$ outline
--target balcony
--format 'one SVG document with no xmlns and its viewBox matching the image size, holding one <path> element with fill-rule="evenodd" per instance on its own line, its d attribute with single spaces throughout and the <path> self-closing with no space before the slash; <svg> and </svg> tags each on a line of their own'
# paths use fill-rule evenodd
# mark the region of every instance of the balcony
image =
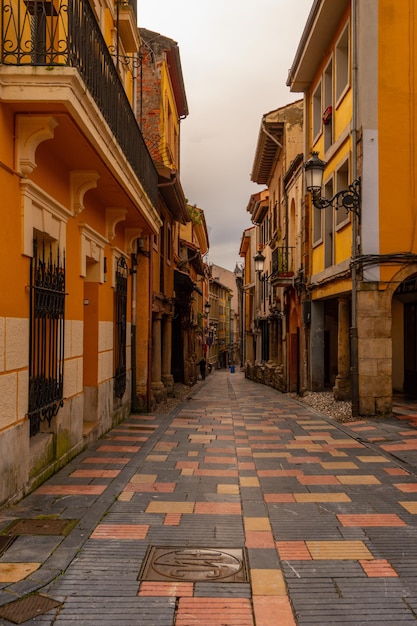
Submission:
<svg viewBox="0 0 417 626">
<path fill-rule="evenodd" d="M 295 247 L 277 247 L 272 252 L 272 264 L 271 281 L 282 286 L 292 285 L 294 276 L 294 265 Z"/>
<path fill-rule="evenodd" d="M 143 138 L 136 119 L 113 60 L 88 0 L 65 0 L 52 2 L 47 0 L 0 0 L 1 14 L 0 29 L 0 65 L 7 66 L 45 67 L 50 70 L 61 67 L 71 67 L 76 69 L 146 193 L 153 206 L 157 208 L 157 173 Z"/>
</svg>

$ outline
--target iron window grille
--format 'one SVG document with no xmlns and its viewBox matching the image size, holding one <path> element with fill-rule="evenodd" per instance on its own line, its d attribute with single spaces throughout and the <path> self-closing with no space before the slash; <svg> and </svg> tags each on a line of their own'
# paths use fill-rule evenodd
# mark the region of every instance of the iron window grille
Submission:
<svg viewBox="0 0 417 626">
<path fill-rule="evenodd" d="M 127 308 L 127 292 L 128 270 L 126 261 L 122 256 L 117 260 L 116 275 L 115 306 L 115 364 L 114 391 L 116 398 L 122 398 L 126 389 L 126 340 Z"/>
<path fill-rule="evenodd" d="M 40 430 L 41 422 L 47 422 L 49 426 L 63 404 L 64 356 L 65 288 L 65 255 L 61 260 L 59 248 L 53 255 L 52 245 L 49 246 L 49 254 L 45 252 L 45 241 L 41 242 L 43 247 L 39 250 L 37 238 L 35 239 L 33 256 L 31 260 L 30 279 L 30 325 L 29 348 L 29 402 L 28 415 L 30 422 L 30 436 L 36 435 Z"/>
</svg>

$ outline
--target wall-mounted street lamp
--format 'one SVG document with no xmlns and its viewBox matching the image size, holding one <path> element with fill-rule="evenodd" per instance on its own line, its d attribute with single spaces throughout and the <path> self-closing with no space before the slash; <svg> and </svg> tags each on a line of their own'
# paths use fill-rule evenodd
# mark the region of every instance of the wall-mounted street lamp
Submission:
<svg viewBox="0 0 417 626">
<path fill-rule="evenodd" d="M 260 250 L 258 252 L 254 258 L 255 266 L 255 271 L 258 275 L 263 272 L 265 258 L 262 254 Z"/>
<path fill-rule="evenodd" d="M 268 275 L 264 274 L 263 275 L 264 267 L 265 257 L 266 256 L 262 255 L 261 251 L 258 251 L 258 252 L 254 258 L 255 267 L 255 271 L 257 274 L 260 281 L 265 282 L 269 280 L 272 276 L 274 272 Z"/>
<path fill-rule="evenodd" d="M 208 318 L 209 316 L 210 308 L 211 306 L 209 302 L 207 300 L 206 303 L 204 305 L 205 317 Z"/>
<path fill-rule="evenodd" d="M 311 152 L 311 158 L 304 163 L 305 188 L 311 193 L 313 205 L 319 209 L 325 209 L 329 207 L 333 207 L 337 210 L 343 207 L 348 212 L 354 212 L 359 218 L 361 203 L 361 190 L 360 179 L 355 180 L 349 185 L 347 189 L 339 191 L 330 200 L 321 196 L 322 185 L 323 181 L 323 175 L 326 163 L 318 158 L 318 152 Z"/>
</svg>

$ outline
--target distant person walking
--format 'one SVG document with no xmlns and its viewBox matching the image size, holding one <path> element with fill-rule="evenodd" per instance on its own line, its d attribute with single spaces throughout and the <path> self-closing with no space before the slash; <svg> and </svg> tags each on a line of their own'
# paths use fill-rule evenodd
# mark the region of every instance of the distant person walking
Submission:
<svg viewBox="0 0 417 626">
<path fill-rule="evenodd" d="M 200 368 L 200 372 L 202 380 L 205 380 L 206 374 L 206 362 L 204 358 L 200 360 L 198 364 Z"/>
</svg>

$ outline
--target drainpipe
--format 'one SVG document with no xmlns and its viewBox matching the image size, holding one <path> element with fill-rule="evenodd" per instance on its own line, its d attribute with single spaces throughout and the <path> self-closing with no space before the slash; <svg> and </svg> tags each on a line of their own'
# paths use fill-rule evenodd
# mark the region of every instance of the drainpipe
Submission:
<svg viewBox="0 0 417 626">
<path fill-rule="evenodd" d="M 357 255 L 358 237 L 358 216 L 353 211 L 352 216 L 352 263 L 351 267 L 352 291 L 351 326 L 350 332 L 351 338 L 351 381 L 352 403 L 352 416 L 357 417 L 359 414 L 359 391 L 358 368 L 358 340 L 357 317 L 357 270 L 355 259 Z M 356 0 L 351 0 L 352 30 L 352 180 L 356 180 L 358 171 L 357 162 L 357 125 L 358 117 L 357 113 L 358 101 L 357 87 L 358 83 L 357 76 L 358 67 L 357 50 L 357 4 Z"/>
<path fill-rule="evenodd" d="M 306 215 L 308 205 L 311 216 L 313 212 L 312 204 L 306 199 L 306 194 L 304 177 L 303 175 L 302 180 L 302 249 L 306 248 L 309 251 L 307 255 L 303 257 L 303 264 L 305 267 L 305 273 L 306 277 L 310 275 L 312 262 L 310 250 L 312 250 L 310 239 L 310 232 L 306 225 L 307 220 Z M 307 389 L 312 390 L 313 388 L 312 366 L 313 360 L 313 333 L 311 330 L 311 323 L 307 324 L 303 319 L 302 330 L 304 337 L 303 341 L 305 357 L 305 367 L 304 376 L 305 378 L 303 382 Z M 306 129 L 310 128 L 311 118 L 308 103 L 308 93 L 304 91 L 303 106 L 303 124 Z M 309 154 L 310 149 L 308 132 L 304 132 L 304 162 Z M 311 307 L 311 296 L 306 292 L 305 299 L 309 301 Z"/>
<path fill-rule="evenodd" d="M 153 297 L 153 271 L 151 238 L 149 236 L 149 244 L 148 283 L 149 300 L 148 305 L 148 352 L 147 375 L 147 411 L 151 412 L 152 389 L 151 385 L 152 381 L 152 319 Z"/>
<path fill-rule="evenodd" d="M 135 413 L 138 409 L 138 406 L 136 392 L 136 365 L 137 361 L 136 356 L 136 333 L 137 317 L 136 313 L 137 293 L 137 255 L 132 253 L 131 258 L 132 291 L 131 314 L 131 378 L 132 376 L 131 385 L 131 412 Z"/>
</svg>

